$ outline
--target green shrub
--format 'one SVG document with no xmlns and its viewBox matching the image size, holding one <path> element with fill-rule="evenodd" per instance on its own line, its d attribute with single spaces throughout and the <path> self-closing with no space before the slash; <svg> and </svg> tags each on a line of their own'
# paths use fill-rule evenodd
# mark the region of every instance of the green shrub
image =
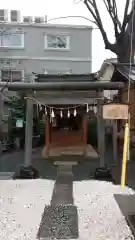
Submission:
<svg viewBox="0 0 135 240">
<path fill-rule="evenodd" d="M 42 135 L 44 135 L 45 131 L 45 124 L 43 120 L 39 120 L 38 123 L 39 134 Z"/>
</svg>

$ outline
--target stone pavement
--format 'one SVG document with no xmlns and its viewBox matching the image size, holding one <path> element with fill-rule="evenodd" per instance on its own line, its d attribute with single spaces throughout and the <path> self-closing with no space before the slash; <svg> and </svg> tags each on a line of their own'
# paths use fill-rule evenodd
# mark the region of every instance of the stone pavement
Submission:
<svg viewBox="0 0 135 240">
<path fill-rule="evenodd" d="M 24 151 L 19 151 L 15 152 L 2 154 L 4 155 L 0 157 L 0 172 L 14 172 L 17 166 L 24 163 Z M 57 171 L 56 167 L 52 166 L 51 162 L 50 162 L 47 160 L 44 161 L 43 159 L 33 159 L 32 163 L 34 167 L 36 167 L 40 173 L 41 176 L 48 179 L 56 179 Z"/>
<path fill-rule="evenodd" d="M 99 159 L 93 159 L 91 158 L 90 160 L 80 157 L 74 157 L 76 156 L 72 157 L 72 161 L 77 160 L 82 164 L 73 167 L 74 179 L 77 180 L 83 180 L 88 179 L 90 178 L 90 174 L 94 171 L 95 168 L 99 166 Z M 0 157 L 0 172 L 3 172 L 3 174 L 1 174 L 0 178 L 3 179 L 2 175 L 4 175 L 4 172 L 10 172 L 14 172 L 17 165 L 25 163 L 24 162 L 24 151 L 19 151 L 17 152 L 8 153 L 2 154 L 4 155 Z M 41 177 L 47 179 L 51 179 L 55 180 L 57 175 L 57 170 L 56 166 L 53 166 L 51 160 L 43 159 L 42 157 L 40 158 L 33 158 L 32 162 L 33 166 L 37 168 L 40 173 Z M 135 189 L 135 161 L 131 159 L 127 164 L 127 185 L 132 188 Z M 107 145 L 105 156 L 105 163 L 109 166 L 113 164 L 114 163 L 112 157 L 112 148 L 108 146 Z M 119 169 L 118 173 L 120 176 L 121 172 L 120 169 Z M 119 160 L 119 165 L 121 164 Z M 34 157 L 34 153 L 33 151 L 33 155 Z M 59 157 L 58 159 L 55 160 L 59 160 Z M 37 150 L 40 151 L 40 150 L 41 149 Z"/>
<path fill-rule="evenodd" d="M 41 155 L 41 150 L 40 148 L 35 151 L 33 149 L 33 152 L 32 165 L 37 168 L 40 173 L 40 177 L 47 179 L 51 179 L 55 180 L 57 175 L 57 167 L 52 165 L 52 160 L 54 161 L 63 160 L 70 161 L 70 160 L 75 161 L 79 161 L 79 165 L 73 167 L 73 170 L 74 176 L 76 180 L 80 180 L 89 179 L 90 174 L 94 171 L 95 168 L 99 166 L 99 158 L 85 158 L 81 156 L 75 156 L 69 157 L 70 159 L 66 156 L 61 157 L 57 157 L 50 159 L 44 159 Z M 6 153 L 1 156 L 0 159 L 0 172 L 14 172 L 16 168 L 16 166 L 24 163 L 24 151 L 18 151 L 16 152 Z M 108 161 L 108 164 L 112 163 L 112 159 L 111 158 L 112 154 L 110 152 L 110 156 L 108 159 L 108 154 L 107 152 L 105 159 L 106 157 L 106 164 Z M 1 174 L 1 179 L 3 179 L 3 174 Z"/>
</svg>

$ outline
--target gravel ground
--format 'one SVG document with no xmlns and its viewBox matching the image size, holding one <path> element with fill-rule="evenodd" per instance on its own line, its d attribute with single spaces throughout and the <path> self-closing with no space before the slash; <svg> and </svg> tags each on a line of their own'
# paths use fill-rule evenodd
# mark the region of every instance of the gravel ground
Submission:
<svg viewBox="0 0 135 240">
<path fill-rule="evenodd" d="M 95 181 L 76 182 L 74 185 L 74 202 L 78 209 L 79 229 L 79 239 L 84 240 L 123 240 L 129 240 L 134 239 L 125 219 L 120 210 L 115 200 L 114 194 L 126 194 L 130 195 L 135 193 L 133 190 L 125 187 L 122 191 L 121 186 L 116 186 L 111 183 Z"/>
<path fill-rule="evenodd" d="M 0 236 L 0 240 L 36 240 L 36 237 L 41 219 L 42 214 L 46 203 L 46 205 L 50 204 L 51 197 L 54 185 L 54 181 L 46 180 L 39 179 L 37 180 L 12 180 L 0 181 Z"/>
<path fill-rule="evenodd" d="M 114 198 L 113 194 L 126 194 L 130 195 L 134 194 L 134 191 L 128 188 L 121 189 L 119 186 L 115 186 L 110 183 L 91 180 L 91 181 L 74 182 L 73 188 L 74 196 L 74 203 L 77 207 L 78 211 L 78 216 L 79 240 L 129 240 L 134 239 L 128 226 Z M 9 180 L 4 180 L 0 181 L 0 240 L 36 240 L 36 236 L 39 226 L 42 214 L 44 210 L 45 205 L 49 205 L 50 203 L 54 185 L 54 181 L 40 179 L 38 180 L 15 180 L 17 181 Z"/>
</svg>

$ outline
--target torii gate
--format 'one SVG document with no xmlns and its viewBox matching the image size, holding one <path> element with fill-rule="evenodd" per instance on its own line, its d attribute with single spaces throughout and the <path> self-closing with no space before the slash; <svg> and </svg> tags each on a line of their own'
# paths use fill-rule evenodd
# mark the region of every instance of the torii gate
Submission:
<svg viewBox="0 0 135 240">
<path fill-rule="evenodd" d="M 104 166 L 104 162 L 105 142 L 105 136 L 104 125 L 102 115 L 102 111 L 101 104 L 102 102 L 101 97 L 103 97 L 103 90 L 116 90 L 123 89 L 124 87 L 124 83 L 122 82 L 101 82 L 97 81 L 93 82 L 88 81 L 80 81 L 82 82 L 76 80 L 75 82 L 65 82 L 60 80 L 56 82 L 56 81 L 37 83 L 20 83 L 14 82 L 10 83 L 2 82 L 0 84 L 0 88 L 4 88 L 5 85 L 8 90 L 15 91 L 28 91 L 28 96 L 32 96 L 34 91 L 39 91 L 43 90 L 48 91 L 52 90 L 53 91 L 64 91 L 73 90 L 78 91 L 80 90 L 85 91 L 92 90 L 96 90 L 99 98 L 97 106 L 98 110 L 98 116 L 97 120 L 98 130 L 98 151 L 100 159 L 100 166 Z M 25 136 L 25 157 L 24 161 L 25 165 L 32 165 L 32 136 L 33 114 L 33 101 L 27 99 L 26 121 Z M 0 116 L 2 116 L 2 92 L 0 95 L 0 109 L 1 113 Z M 0 126 L 2 122 L 2 117 L 0 120 Z"/>
</svg>

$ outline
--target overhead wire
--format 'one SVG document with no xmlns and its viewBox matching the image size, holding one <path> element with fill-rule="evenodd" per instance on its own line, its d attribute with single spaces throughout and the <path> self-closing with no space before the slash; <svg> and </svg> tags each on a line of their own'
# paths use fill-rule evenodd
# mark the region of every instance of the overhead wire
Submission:
<svg viewBox="0 0 135 240">
<path fill-rule="evenodd" d="M 76 15 L 78 16 L 74 15 L 70 15 L 72 16 L 63 16 L 49 19 L 46 21 L 48 22 L 57 20 L 69 18 L 81 18 L 88 21 L 93 23 L 94 25 L 95 23 L 95 21 L 88 18 L 84 16 Z M 98 28 L 92 28 L 95 29 L 100 29 Z"/>
<path fill-rule="evenodd" d="M 84 0 L 74 0 L 74 4 L 78 4 Z"/>
</svg>

